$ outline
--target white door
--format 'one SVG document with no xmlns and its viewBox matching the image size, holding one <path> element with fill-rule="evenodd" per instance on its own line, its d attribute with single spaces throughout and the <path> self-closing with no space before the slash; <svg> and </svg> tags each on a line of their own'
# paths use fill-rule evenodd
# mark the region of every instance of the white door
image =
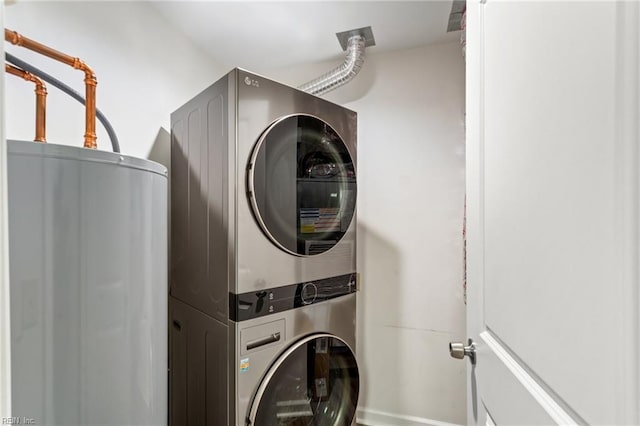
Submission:
<svg viewBox="0 0 640 426">
<path fill-rule="evenodd" d="M 640 424 L 640 331 L 639 250 L 640 152 L 639 148 L 640 98 L 640 4 L 633 2 L 536 2 L 468 0 L 467 91 L 468 334 L 476 343 L 476 364 L 468 367 L 468 423 L 473 424 Z"/>
</svg>

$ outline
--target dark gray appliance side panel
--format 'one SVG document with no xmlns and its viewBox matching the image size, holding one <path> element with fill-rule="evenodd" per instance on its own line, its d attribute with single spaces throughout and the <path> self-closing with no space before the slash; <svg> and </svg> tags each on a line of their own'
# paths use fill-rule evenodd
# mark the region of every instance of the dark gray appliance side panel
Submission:
<svg viewBox="0 0 640 426">
<path fill-rule="evenodd" d="M 238 69 L 236 68 L 227 75 L 229 80 L 228 87 L 229 110 L 227 115 L 228 129 L 228 141 L 227 145 L 228 153 L 228 179 L 227 183 L 228 192 L 227 225 L 228 251 L 227 255 L 228 287 L 229 292 L 235 291 L 235 286 L 237 269 L 236 258 L 236 249 L 237 233 L 235 212 L 237 208 L 238 185 L 243 185 L 235 180 L 237 165 L 237 95 Z M 228 399 L 228 426 L 237 425 L 239 421 L 237 414 L 237 398 L 238 392 L 235 372 L 236 368 L 236 358 L 235 353 L 237 346 L 237 338 L 238 330 L 236 324 L 229 320 L 228 324 L 229 330 L 227 344 L 227 368 L 228 394 L 233 396 Z"/>
<path fill-rule="evenodd" d="M 236 351 L 238 347 L 238 324 L 230 320 L 228 322 L 228 330 L 227 361 L 227 369 L 228 391 L 229 395 L 232 395 L 233 397 L 228 398 L 228 416 L 229 426 L 242 425 L 241 421 L 243 420 L 242 416 L 239 416 L 237 412 L 238 386 L 236 378 L 236 370 L 239 366 L 236 359 Z"/>
<path fill-rule="evenodd" d="M 244 196 L 244 182 L 237 179 L 238 157 L 237 137 L 238 131 L 238 79 L 239 69 L 236 68 L 227 75 L 228 83 L 227 136 L 227 147 L 226 180 L 227 196 L 225 199 L 226 226 L 227 256 L 226 258 L 227 262 L 225 267 L 227 271 L 227 291 L 236 293 L 237 267 L 237 219 L 236 215 L 239 196 Z"/>
<path fill-rule="evenodd" d="M 170 287 L 170 294 L 175 297 L 226 324 L 228 316 L 228 268 L 227 255 L 228 239 L 227 235 L 228 209 L 228 128 L 229 103 L 228 76 L 225 76 L 184 105 L 171 115 L 172 138 L 171 143 L 171 163 L 172 175 Z"/>
<path fill-rule="evenodd" d="M 170 296 L 169 301 L 169 365 L 170 371 L 169 378 L 170 412 L 169 425 L 174 426 L 228 426 L 228 402 L 229 396 L 227 380 L 228 350 L 227 346 L 229 327 Z"/>
</svg>

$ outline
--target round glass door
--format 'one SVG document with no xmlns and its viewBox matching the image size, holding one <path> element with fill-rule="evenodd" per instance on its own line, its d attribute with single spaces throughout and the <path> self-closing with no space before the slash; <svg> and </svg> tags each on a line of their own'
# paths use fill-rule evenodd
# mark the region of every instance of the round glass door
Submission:
<svg viewBox="0 0 640 426">
<path fill-rule="evenodd" d="M 283 118 L 273 123 L 258 140 L 249 164 L 248 175 L 249 196 L 255 217 L 265 233 L 277 246 L 292 254 L 303 256 L 309 256 L 323 253 L 337 244 L 347 231 L 355 211 L 356 189 L 356 176 L 353 161 L 345 144 L 336 131 L 324 121 L 310 115 L 295 115 Z"/>
<path fill-rule="evenodd" d="M 311 336 L 302 340 L 289 349 L 276 363 L 267 374 L 256 394 L 249 416 L 249 425 L 323 426 L 351 425 L 355 415 L 359 390 L 359 375 L 355 356 L 345 342 L 335 336 L 324 334 Z"/>
</svg>

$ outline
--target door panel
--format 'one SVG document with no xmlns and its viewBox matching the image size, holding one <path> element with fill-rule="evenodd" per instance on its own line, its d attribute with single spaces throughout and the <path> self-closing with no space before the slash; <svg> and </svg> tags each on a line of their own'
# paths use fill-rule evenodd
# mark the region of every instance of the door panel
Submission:
<svg viewBox="0 0 640 426">
<path fill-rule="evenodd" d="M 614 394 L 582 393 L 584 383 L 577 379 L 595 362 L 602 367 L 590 372 L 590 381 L 595 387 L 613 389 L 617 380 L 615 364 L 606 362 L 612 347 L 620 340 L 616 332 L 617 318 L 606 313 L 614 311 L 618 296 L 611 286 L 610 274 L 615 271 L 615 145 L 612 141 L 614 133 L 615 56 L 615 3 L 594 3 L 576 15 L 571 4 L 488 3 L 485 7 L 485 261 L 485 323 L 495 334 L 570 405 L 593 422 L 614 418 L 617 408 Z M 599 338 L 600 345 L 589 349 L 589 357 L 558 356 L 571 353 L 577 342 L 589 342 L 595 330 L 613 330 Z M 546 22 L 544 36 L 539 36 L 541 22 Z M 534 72 L 536 76 L 527 84 L 524 78 Z M 504 75 L 517 75 L 522 77 L 505 79 Z"/>
<path fill-rule="evenodd" d="M 477 365 L 470 370 L 470 423 L 486 423 L 485 408 L 497 424 L 639 423 L 638 408 L 638 354 L 639 335 L 637 278 L 638 264 L 638 151 L 637 147 L 638 95 L 638 4 L 618 2 L 489 2 L 469 2 L 467 15 L 468 237 L 469 334 L 478 344 Z M 618 350 L 622 341 L 629 350 Z"/>
<path fill-rule="evenodd" d="M 480 335 L 482 345 L 486 345 L 487 354 L 482 358 L 486 366 L 480 372 L 488 374 L 480 379 L 483 383 L 499 383 L 501 386 L 488 386 L 483 388 L 483 402 L 486 407 L 499 408 L 492 416 L 498 416 L 499 424 L 509 425 L 526 423 L 540 425 L 555 424 L 570 425 L 575 423 L 540 384 L 526 371 L 521 362 L 513 357 L 490 332 L 485 332 Z M 508 404 L 504 404 L 506 395 L 508 395 Z"/>
</svg>

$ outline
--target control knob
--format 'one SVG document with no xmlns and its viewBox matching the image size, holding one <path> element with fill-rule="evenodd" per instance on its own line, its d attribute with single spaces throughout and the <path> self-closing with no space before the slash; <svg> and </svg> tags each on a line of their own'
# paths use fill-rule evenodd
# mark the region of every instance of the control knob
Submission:
<svg viewBox="0 0 640 426">
<path fill-rule="evenodd" d="M 301 299 L 303 304 L 305 305 L 313 303 L 317 297 L 317 287 L 314 283 L 310 282 L 304 284 L 301 291 Z"/>
</svg>

